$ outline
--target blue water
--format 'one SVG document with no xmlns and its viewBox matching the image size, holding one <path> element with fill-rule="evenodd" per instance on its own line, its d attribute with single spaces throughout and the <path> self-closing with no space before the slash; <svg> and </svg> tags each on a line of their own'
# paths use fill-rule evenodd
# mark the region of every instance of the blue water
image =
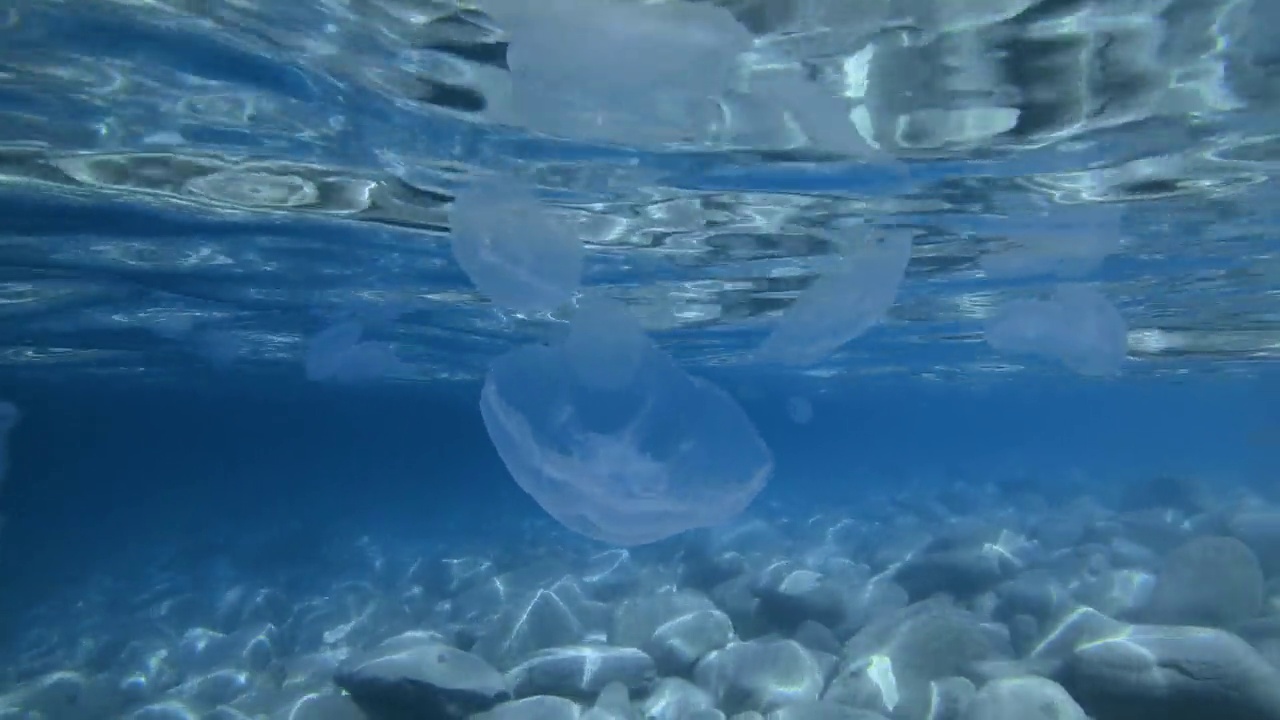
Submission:
<svg viewBox="0 0 1280 720">
<path fill-rule="evenodd" d="M 479 11 L 442 2 L 147 3 L 16 0 L 0 4 L 0 398 L 19 407 L 0 498 L 0 681 L 12 683 L 75 664 L 74 645 L 150 632 L 109 618 L 148 616 L 146 588 L 169 583 L 210 595 L 238 583 L 280 583 L 302 595 L 359 576 L 375 553 L 396 568 L 449 554 L 507 558 L 592 554 L 607 546 L 563 529 L 512 479 L 479 414 L 481 385 L 491 362 L 509 350 L 563 338 L 572 310 L 522 314 L 498 307 L 480 293 L 449 251 L 449 203 L 477 174 L 518 175 L 575 218 L 587 253 L 581 287 L 623 300 L 651 338 L 685 370 L 725 389 L 744 409 L 775 458 L 771 479 L 741 518 L 794 529 L 816 514 L 929 517 L 928 497 L 966 487 L 989 499 L 1031 493 L 1060 508 L 1086 496 L 1118 503 L 1128 489 L 1164 475 L 1197 480 L 1219 497 L 1280 501 L 1280 197 L 1277 182 L 1280 93 L 1268 1 L 1140 3 L 1052 50 L 1045 22 L 1108 3 L 1037 2 L 969 28 L 948 28 L 883 83 L 888 105 L 967 108 L 995 97 L 1022 110 L 1015 126 L 983 136 L 859 157 L 762 133 L 657 147 L 556 138 L 513 125 L 500 113 L 505 39 Z M 1054 278 L 991 279 L 980 260 L 1004 247 L 1001 227 L 1044 203 L 1123 208 L 1122 245 L 1084 279 L 1112 300 L 1127 325 L 1128 352 L 1119 374 L 1083 377 L 1051 359 L 1002 352 L 983 341 L 984 320 L 1000 302 L 1047 292 Z M 753 354 L 790 305 L 835 259 L 831 229 L 852 218 L 913 230 L 912 257 L 887 317 L 816 365 L 796 368 L 754 362 Z M 308 337 L 351 316 L 364 321 L 367 337 L 391 344 L 405 371 L 349 385 L 308 381 L 303 364 Z M 725 2 L 757 35 L 839 45 L 840 32 L 796 31 L 783 21 L 803 3 Z M 685 536 L 633 551 L 659 564 L 678 555 Z M 836 47 L 807 59 L 821 76 L 854 51 Z M 810 423 L 787 416 L 796 397 L 813 403 Z M 973 71 L 950 85 L 927 78 Z M 1054 53 L 1081 53 L 1079 68 Z"/>
</svg>

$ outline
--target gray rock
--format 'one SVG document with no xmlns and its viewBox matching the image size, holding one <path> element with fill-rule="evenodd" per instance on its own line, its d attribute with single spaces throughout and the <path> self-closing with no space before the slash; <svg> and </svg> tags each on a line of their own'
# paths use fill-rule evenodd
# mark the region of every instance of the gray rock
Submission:
<svg viewBox="0 0 1280 720">
<path fill-rule="evenodd" d="M 1273 666 L 1280 668 L 1280 616 L 1268 615 L 1234 626 L 1233 631 L 1257 650 Z"/>
<path fill-rule="evenodd" d="M 924 720 L 931 704 L 931 681 L 954 676 L 968 677 L 979 663 L 1003 658 L 988 630 L 971 614 L 939 599 L 913 605 L 871 623 L 848 642 L 839 671 L 822 698 L 854 707 L 871 710 L 905 720 Z"/>
<path fill-rule="evenodd" d="M 758 637 L 770 632 L 770 624 L 760 609 L 760 602 L 753 590 L 757 578 L 750 574 L 744 574 L 718 585 L 712 589 L 710 594 L 717 608 L 725 613 L 731 620 L 738 637 L 746 639 Z"/>
<path fill-rule="evenodd" d="M 164 701 L 145 706 L 134 711 L 127 716 L 129 720 L 197 720 L 199 713 L 182 702 L 174 701 Z"/>
<path fill-rule="evenodd" d="M 752 589 L 753 594 L 758 598 L 760 614 L 772 625 L 785 633 L 791 633 L 803 622 L 807 620 L 818 622 L 831 627 L 840 625 L 846 618 L 845 594 L 840 586 L 830 581 L 820 573 L 799 567 L 792 563 L 783 563 L 771 567 L 761 573 Z"/>
<path fill-rule="evenodd" d="M 541 651 L 512 669 L 507 676 L 510 686 L 517 697 L 545 694 L 587 699 L 596 697 L 609 683 L 618 683 L 632 691 L 647 691 L 657 677 L 654 662 L 646 653 L 634 648 L 603 645 L 580 645 Z"/>
<path fill-rule="evenodd" d="M 420 559 L 409 571 L 409 578 L 425 585 L 431 590 L 452 596 L 465 592 L 488 580 L 492 580 L 497 574 L 497 568 L 489 559 L 476 557 L 460 557 L 456 558 L 443 558 L 434 563 Z"/>
<path fill-rule="evenodd" d="M 290 703 L 281 715 L 288 720 L 368 720 L 368 716 L 349 696 L 337 694 L 314 694 L 310 693 Z"/>
<path fill-rule="evenodd" d="M 250 690 L 250 677 L 245 671 L 224 669 L 194 677 L 178 689 L 179 693 L 198 704 L 206 706 L 229 704 Z"/>
<path fill-rule="evenodd" d="M 513 667 L 526 657 L 540 650 L 578 643 L 585 639 L 586 629 L 571 604 L 564 587 L 535 590 L 502 612 L 477 641 L 471 650 L 504 671 Z"/>
<path fill-rule="evenodd" d="M 582 715 L 583 720 L 640 720 L 632 704 L 628 687 L 617 681 L 607 684 L 597 698 L 595 704 Z"/>
<path fill-rule="evenodd" d="M 700 611 L 717 609 L 714 603 L 701 593 L 687 591 L 666 591 L 630 598 L 616 607 L 608 635 L 609 644 L 631 647 L 644 647 L 660 627 L 672 620 Z"/>
<path fill-rule="evenodd" d="M 994 550 L 973 547 L 935 552 L 928 552 L 913 556 L 901 565 L 893 575 L 893 579 L 906 590 L 911 601 L 924 600 L 935 594 L 944 593 L 959 597 L 968 597 L 977 595 L 993 588 L 1008 577 L 1012 572 L 1002 554 Z"/>
<path fill-rule="evenodd" d="M 694 684 L 680 678 L 662 678 L 641 706 L 644 717 L 648 720 L 682 720 L 694 711 L 715 709 L 715 702 L 709 693 Z"/>
<path fill-rule="evenodd" d="M 1107 568 L 1097 573 L 1093 577 L 1079 582 L 1073 594 L 1078 602 L 1095 608 L 1106 615 L 1125 618 L 1131 617 L 1149 603 L 1156 585 L 1156 577 L 1144 571 L 1131 569 L 1117 570 Z"/>
<path fill-rule="evenodd" d="M 229 668 L 242 668 L 248 670 L 261 670 L 275 657 L 278 632 L 273 625 L 261 624 L 245 628 L 228 635 L 204 628 L 196 627 L 188 629 L 184 634 L 173 654 L 173 663 L 176 669 L 186 676 L 208 673 Z"/>
<path fill-rule="evenodd" d="M 853 708 L 830 702 L 820 701 L 804 701 L 782 707 L 767 714 L 764 720 L 885 720 L 884 716 L 874 712 Z"/>
<path fill-rule="evenodd" d="M 513 598 L 529 597 L 537 590 L 546 588 L 553 581 L 564 576 L 566 570 L 559 563 L 547 561 L 536 561 L 497 576 L 486 576 L 473 586 L 453 597 L 450 601 L 452 620 L 461 624 L 483 628 L 487 627 L 493 620 L 511 607 Z"/>
<path fill-rule="evenodd" d="M 1010 635 L 1010 641 L 1016 656 L 1023 657 L 1029 655 L 1040 641 L 1041 637 L 1040 623 L 1033 617 L 1026 615 L 1016 615 L 1006 622 Z"/>
<path fill-rule="evenodd" d="M 589 559 L 581 577 L 581 585 L 593 599 L 604 601 L 612 601 L 632 591 L 639 585 L 640 572 L 628 550 L 622 549 L 614 549 L 594 556 Z"/>
<path fill-rule="evenodd" d="M 415 720 L 425 714 L 433 713 L 440 718 L 463 718 L 475 713 L 482 712 L 511 697 L 504 677 L 480 657 L 449 646 L 431 642 L 411 646 L 402 639 L 388 642 L 370 652 L 357 655 L 339 665 L 333 680 L 369 715 L 380 720 Z"/>
<path fill-rule="evenodd" d="M 1120 526 L 1120 534 L 1159 553 L 1166 553 L 1190 539 L 1190 533 L 1186 514 L 1170 510 L 1144 510 L 1118 514 L 1116 519 Z"/>
<path fill-rule="evenodd" d="M 1280 510 L 1251 510 L 1237 514 L 1229 520 L 1228 526 L 1231 535 L 1241 540 L 1252 549 L 1258 558 L 1267 577 L 1280 576 Z"/>
<path fill-rule="evenodd" d="M 704 543 L 693 543 L 681 553 L 678 574 L 680 586 L 707 591 L 722 583 L 746 573 L 748 569 L 747 560 L 742 554 L 735 552 L 714 552 Z"/>
<path fill-rule="evenodd" d="M 77 672 L 62 671 L 47 674 L 24 682 L 3 695 L 3 704 L 20 709 L 41 720 L 77 720 L 83 717 L 118 717 L 124 715 L 120 706 L 120 695 L 101 678 L 89 677 Z M 167 703 L 175 706 L 181 703 Z"/>
<path fill-rule="evenodd" d="M 1078 606 L 1042 627 L 1043 635 L 1027 654 L 1027 658 L 1040 666 L 1050 669 L 1058 668 L 1069 662 L 1078 648 L 1089 643 L 1119 635 L 1127 631 L 1128 625 L 1087 606 Z"/>
<path fill-rule="evenodd" d="M 1264 589 L 1264 578 L 1258 559 L 1246 545 L 1236 538 L 1220 537 L 1203 537 L 1192 540 L 1169 554 L 1159 574 L 1149 602 L 1141 615 L 1145 621 L 1158 624 L 1228 627 L 1257 616 L 1262 608 Z"/>
<path fill-rule="evenodd" d="M 1217 629 L 1161 626 L 1134 626 L 1116 635 L 1080 645 L 1062 670 L 1058 679 L 1091 717 L 1100 720 L 1280 720 L 1280 673 L 1239 637 Z"/>
<path fill-rule="evenodd" d="M 1132 511 L 1155 509 L 1171 509 L 1190 515 L 1211 511 L 1218 504 L 1213 490 L 1203 481 L 1190 478 L 1171 476 L 1159 476 L 1143 482 L 1125 483 L 1124 492 L 1119 505 L 1121 510 Z"/>
<path fill-rule="evenodd" d="M 1117 568 L 1149 570 L 1153 570 L 1159 566 L 1159 556 L 1147 547 L 1126 538 L 1113 538 L 1108 545 L 1110 552 L 1111 565 Z"/>
<path fill-rule="evenodd" d="M 964 720 L 969 706 L 977 693 L 977 688 L 969 679 L 960 677 L 951 677 L 931 681 L 931 702 L 928 714 L 928 720 Z"/>
<path fill-rule="evenodd" d="M 806 621 L 798 627 L 793 635 L 793 639 L 809 649 L 814 651 L 836 656 L 842 653 L 841 643 L 832 630 L 821 624 L 811 621 Z"/>
<path fill-rule="evenodd" d="M 1032 571 L 1000 584 L 995 591 L 998 602 L 993 613 L 994 618 L 1005 621 L 1020 615 L 1027 615 L 1041 622 L 1046 622 L 1058 616 L 1066 609 L 1074 605 L 1070 594 L 1050 573 L 1042 571 Z"/>
<path fill-rule="evenodd" d="M 967 720 L 1088 720 L 1084 711 L 1064 688 L 1051 680 L 1039 677 L 1012 677 L 995 680 L 984 685 L 969 704 L 963 717 Z"/>
<path fill-rule="evenodd" d="M 685 675 L 696 662 L 710 652 L 722 648 L 734 639 L 733 626 L 727 615 L 717 610 L 700 610 L 671 620 L 658 627 L 642 648 L 653 658 L 660 673 L 668 675 Z"/>
<path fill-rule="evenodd" d="M 793 640 L 755 640 L 734 643 L 712 653 L 699 661 L 694 671 L 695 682 L 710 693 L 722 710 L 731 713 L 751 710 L 767 712 L 800 700 L 817 700 L 825 683 L 825 674 L 822 664 L 812 653 Z"/>
<path fill-rule="evenodd" d="M 581 707 L 570 699 L 545 695 L 538 695 L 500 704 L 489 710 L 472 716 L 471 720 L 578 720 L 582 713 Z"/>
<path fill-rule="evenodd" d="M 199 720 L 256 720 L 252 717 L 234 708 L 222 706 L 206 712 Z M 332 720 L 368 720 L 366 715 L 353 704 L 349 706 L 354 709 L 355 715 L 332 714 Z M 300 720 L 331 720 L 323 714 L 322 714 L 317 716 L 299 715 Z M 0 720 L 9 720 L 9 718 L 0 711 Z M 292 720 L 293 716 L 287 715 L 288 709 L 283 713 Z"/>
</svg>

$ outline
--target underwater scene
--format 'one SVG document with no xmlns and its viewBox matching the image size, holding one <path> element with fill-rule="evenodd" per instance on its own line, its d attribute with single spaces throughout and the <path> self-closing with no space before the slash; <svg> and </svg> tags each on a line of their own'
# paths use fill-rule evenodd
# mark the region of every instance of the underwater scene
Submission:
<svg viewBox="0 0 1280 720">
<path fill-rule="evenodd" d="M 1280 720 L 1280 183 L 1280 0 L 0 0 L 0 720 Z"/>
</svg>

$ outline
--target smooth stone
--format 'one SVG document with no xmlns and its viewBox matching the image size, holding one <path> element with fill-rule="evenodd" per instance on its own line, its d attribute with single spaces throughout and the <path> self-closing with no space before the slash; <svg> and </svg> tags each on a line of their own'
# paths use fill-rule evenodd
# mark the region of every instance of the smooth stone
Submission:
<svg viewBox="0 0 1280 720">
<path fill-rule="evenodd" d="M 708 692 L 684 679 L 668 677 L 658 681 L 653 690 L 640 706 L 645 720 L 681 720 L 696 711 L 716 709 L 714 700 Z"/>
<path fill-rule="evenodd" d="M 615 681 L 606 685 L 598 695 L 595 703 L 582 716 L 584 720 L 637 720 L 634 708 L 632 704 L 629 689 L 621 682 Z"/>
<path fill-rule="evenodd" d="M 1142 482 L 1125 483 L 1119 505 L 1121 510 L 1128 511 L 1154 509 L 1172 509 L 1191 515 L 1211 511 L 1217 504 L 1214 492 L 1206 483 L 1198 479 L 1176 476 L 1158 476 Z"/>
<path fill-rule="evenodd" d="M 1189 541 L 1168 555 L 1157 577 L 1154 589 L 1142 615 L 1144 620 L 1154 624 L 1229 627 L 1257 616 L 1262 608 L 1265 582 L 1261 566 L 1255 554 L 1239 539 L 1227 537 L 1203 537 Z"/>
<path fill-rule="evenodd" d="M 538 589 L 527 595 L 502 612 L 477 641 L 472 651 L 503 670 L 512 668 L 525 658 L 538 651 L 577 643 L 585 639 L 586 629 L 562 591 Z"/>
<path fill-rule="evenodd" d="M 608 636 L 609 644 L 630 647 L 644 647 L 653 637 L 659 628 L 671 621 L 699 611 L 715 611 L 718 607 L 701 592 L 686 590 L 666 591 L 630 598 L 624 601 L 616 607 Z"/>
<path fill-rule="evenodd" d="M 807 620 L 797 628 L 792 638 L 810 650 L 836 656 L 840 655 L 842 651 L 842 645 L 832 630 L 819 623 Z"/>
<path fill-rule="evenodd" d="M 1241 638 L 1218 629 L 1162 626 L 1133 626 L 1118 634 L 1079 645 L 1057 678 L 1094 720 L 1275 720 L 1280 719 L 1280 673 Z"/>
<path fill-rule="evenodd" d="M 709 653 L 724 647 L 735 638 L 732 623 L 728 616 L 718 610 L 700 610 L 668 621 L 656 629 L 649 641 L 642 648 L 653 658 L 660 673 L 671 675 L 687 674 L 697 661 Z"/>
<path fill-rule="evenodd" d="M 1091 606 L 1103 613 L 1117 618 L 1132 619 L 1142 608 L 1148 604 L 1156 586 L 1156 577 L 1144 571 L 1107 569 L 1100 572 L 1093 578 L 1079 582 L 1074 592 L 1074 598 L 1080 603 Z"/>
<path fill-rule="evenodd" d="M 1029 616 L 1043 623 L 1059 615 L 1074 604 L 1070 595 L 1051 573 L 1036 570 L 1024 573 L 1017 577 L 1000 584 L 995 590 L 998 601 L 993 616 L 998 619 L 1005 620 L 1021 615 Z"/>
<path fill-rule="evenodd" d="M 754 640 L 733 643 L 704 657 L 694 669 L 694 681 L 715 698 L 719 707 L 726 712 L 756 711 L 768 712 L 801 700 L 817 700 L 825 683 L 824 668 L 815 655 L 793 640 Z"/>
<path fill-rule="evenodd" d="M 472 716 L 471 720 L 578 720 L 582 714 L 582 708 L 573 701 L 565 698 L 545 695 L 538 695 L 500 704 L 489 710 Z"/>
<path fill-rule="evenodd" d="M 128 715 L 128 720 L 198 720 L 200 716 L 197 711 L 178 701 L 162 701 L 137 709 Z M 68 718 L 74 716 L 68 714 Z"/>
<path fill-rule="evenodd" d="M 931 681 L 931 702 L 927 720 L 964 720 L 969 707 L 978 692 L 973 682 L 967 678 L 959 677 L 949 677 Z"/>
<path fill-rule="evenodd" d="M 765 720 L 887 720 L 881 715 L 871 711 L 847 707 L 836 703 L 819 700 L 817 701 L 803 701 L 780 708 L 769 713 L 765 716 Z"/>
<path fill-rule="evenodd" d="M 308 694 L 289 704 L 284 715 L 290 720 L 372 720 L 348 695 L 330 694 Z"/>
<path fill-rule="evenodd" d="M 505 678 L 480 657 L 449 646 L 430 642 L 412 647 L 403 647 L 393 639 L 379 648 L 355 656 L 339 665 L 333 680 L 368 714 L 378 720 L 414 720 L 424 714 L 433 713 L 441 718 L 461 718 L 487 710 L 511 697 Z"/>
<path fill-rule="evenodd" d="M 885 714 L 903 720 L 925 720 L 932 702 L 932 682 L 943 678 L 970 675 L 980 663 L 1003 659 L 1005 640 L 997 641 L 975 615 L 955 607 L 948 602 L 936 599 L 915 604 L 891 615 L 877 619 L 847 642 L 839 671 L 824 693 L 824 699 Z"/>
<path fill-rule="evenodd" d="M 1280 510 L 1249 510 L 1236 515 L 1229 520 L 1228 525 L 1230 534 L 1247 544 L 1258 557 L 1266 575 L 1270 577 L 1280 576 Z"/>
<path fill-rule="evenodd" d="M 116 690 L 108 685 L 103 678 L 92 678 L 78 672 L 60 671 L 46 674 L 23 683 L 3 695 L 4 702 L 42 718 L 47 718 L 108 717 L 118 714 L 119 698 Z M 172 701 L 169 705 L 181 705 Z"/>
<path fill-rule="evenodd" d="M 964 720 L 1088 720 L 1084 711 L 1065 689 L 1054 681 L 1039 677 L 1013 677 L 994 680 L 983 686 L 972 699 L 965 711 Z"/>
<path fill-rule="evenodd" d="M 634 648 L 603 645 L 580 645 L 540 651 L 511 670 L 507 676 L 510 686 L 517 697 L 546 694 L 578 698 L 593 698 L 611 683 L 619 683 L 632 691 L 647 691 L 657 677 L 653 659 L 642 651 Z"/>
<path fill-rule="evenodd" d="M 1001 553 L 979 548 L 961 549 L 927 553 L 912 557 L 902 564 L 893 575 L 893 579 L 906 590 L 911 601 L 920 601 L 939 593 L 945 593 L 958 597 L 972 597 L 991 589 L 1008 577 Z"/>
<path fill-rule="evenodd" d="M 640 579 L 640 571 L 630 552 L 625 549 L 613 549 L 594 556 L 589 559 L 581 577 L 581 585 L 593 599 L 604 601 L 613 601 L 636 589 Z"/>
<path fill-rule="evenodd" d="M 729 617 L 738 636 L 743 639 L 750 639 L 762 636 L 771 632 L 773 628 L 765 617 L 760 607 L 760 602 L 753 589 L 757 580 L 752 573 L 745 573 L 713 588 L 709 594 L 715 602 L 715 606 Z"/>
<path fill-rule="evenodd" d="M 763 572 L 751 592 L 759 599 L 759 608 L 764 619 L 785 632 L 791 633 L 802 623 L 807 620 L 815 621 L 831 627 L 841 624 L 846 618 L 846 603 L 840 587 L 819 573 L 807 569 L 788 567 L 785 563 Z"/>
</svg>

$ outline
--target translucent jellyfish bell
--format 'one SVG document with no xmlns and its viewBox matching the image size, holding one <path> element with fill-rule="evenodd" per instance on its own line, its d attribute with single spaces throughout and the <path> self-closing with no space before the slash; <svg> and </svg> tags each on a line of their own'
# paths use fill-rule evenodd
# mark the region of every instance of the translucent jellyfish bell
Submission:
<svg viewBox="0 0 1280 720">
<path fill-rule="evenodd" d="M 450 209 L 451 246 L 454 257 L 478 290 L 497 304 L 515 311 L 538 312 L 554 310 L 570 300 L 579 285 L 584 263 L 584 249 L 570 227 L 539 201 L 530 188 L 514 180 L 495 177 L 477 182 L 459 193 Z"/>
<path fill-rule="evenodd" d="M 719 525 L 742 511 L 764 486 L 772 470 L 772 456 L 742 408 L 718 386 L 688 374 L 638 330 L 634 320 L 615 315 L 626 310 L 610 301 L 582 313 L 563 345 L 523 347 L 499 358 L 489 369 L 481 395 L 481 411 L 492 442 L 513 478 L 546 512 L 571 530 L 605 542 L 626 546 L 653 542 L 693 528 Z M 593 367 L 589 361 L 613 359 L 613 342 L 630 349 L 617 354 L 622 370 Z M 611 317 L 617 324 L 600 322 Z"/>
<path fill-rule="evenodd" d="M 1127 355 L 1127 325 L 1114 305 L 1099 290 L 1083 285 L 1062 285 L 1057 288 L 1051 298 L 1043 300 L 1016 300 L 1006 304 L 988 321 L 984 333 L 987 343 L 994 349 L 1002 352 L 1031 354 L 1055 358 L 1077 373 L 1096 376 L 1111 375 L 1119 372 Z"/>
<path fill-rule="evenodd" d="M 846 343 L 856 338 L 881 321 L 894 302 L 912 253 L 912 239 L 909 233 L 895 232 L 860 237 L 851 252 L 810 286 L 786 311 L 757 351 L 757 359 L 763 362 L 776 362 L 794 365 L 809 365 L 819 362 Z"/>
<path fill-rule="evenodd" d="M 391 344 L 369 341 L 360 342 L 364 327 L 359 321 L 351 320 L 338 323 L 322 330 L 310 340 L 304 362 L 306 377 L 313 381 L 356 382 L 405 373 L 409 368 L 397 358 Z"/>
<path fill-rule="evenodd" d="M 534 4 L 525 0 L 481 0 L 479 6 L 501 24 L 510 38 L 506 60 L 511 71 L 514 120 L 537 131 L 570 138 L 644 145 L 705 138 L 719 118 L 715 98 L 729 88 L 739 54 L 751 48 L 752 35 L 727 9 L 708 3 L 677 2 L 647 3 L 613 0 L 548 0 Z"/>
</svg>

